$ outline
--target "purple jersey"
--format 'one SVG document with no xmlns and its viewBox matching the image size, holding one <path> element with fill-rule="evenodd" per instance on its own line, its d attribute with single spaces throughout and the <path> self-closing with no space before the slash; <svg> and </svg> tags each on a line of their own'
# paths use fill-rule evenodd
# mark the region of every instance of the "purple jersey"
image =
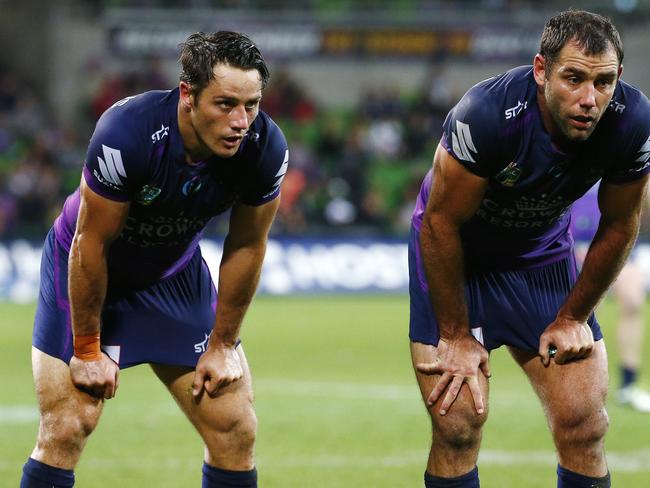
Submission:
<svg viewBox="0 0 650 488">
<path fill-rule="evenodd" d="M 570 227 L 571 233 L 576 241 L 590 243 L 597 231 L 600 219 L 600 213 L 598 203 L 598 190 L 599 186 L 595 185 L 582 197 L 573 204 L 571 210 L 571 222 Z"/>
<path fill-rule="evenodd" d="M 554 145 L 543 125 L 537 102 L 537 86 L 530 66 L 522 66 L 473 86 L 449 113 L 444 123 L 441 145 L 470 172 L 489 180 L 487 191 L 476 214 L 461 227 L 461 235 L 467 264 L 477 268 L 518 269 L 535 267 L 556 262 L 567 257 L 573 244 L 568 230 L 570 205 L 599 180 L 614 184 L 623 183 L 640 178 L 650 171 L 650 101 L 637 89 L 622 81 L 618 82 L 611 103 L 588 140 L 576 144 L 570 152 L 564 152 Z M 413 226 L 419 231 L 431 184 L 431 172 L 423 182 L 413 217 Z"/>
<path fill-rule="evenodd" d="M 90 142 L 83 172 L 87 184 L 96 193 L 114 201 L 129 201 L 131 205 L 126 223 L 119 237 L 112 243 L 108 257 L 109 277 L 115 283 L 130 285 L 149 284 L 170 276 L 185 266 L 193 256 L 204 228 L 212 217 L 228 209 L 236 202 L 254 206 L 263 204 L 277 197 L 288 163 L 287 143 L 281 131 L 267 114 L 260 112 L 244 138 L 237 153 L 231 158 L 214 157 L 193 165 L 186 163 L 184 147 L 178 128 L 177 111 L 179 92 L 177 88 L 170 91 L 151 91 L 119 101 L 106 111 L 99 120 Z M 56 239 L 68 252 L 75 230 L 80 198 L 78 188 L 66 201 L 61 214 L 55 222 Z"/>
</svg>

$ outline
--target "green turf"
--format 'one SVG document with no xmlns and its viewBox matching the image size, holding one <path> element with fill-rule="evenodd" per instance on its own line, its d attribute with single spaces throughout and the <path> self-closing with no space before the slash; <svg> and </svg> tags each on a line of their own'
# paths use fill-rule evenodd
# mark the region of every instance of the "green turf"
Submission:
<svg viewBox="0 0 650 488">
<path fill-rule="evenodd" d="M 429 427 L 411 372 L 406 335 L 408 306 L 406 296 L 362 297 L 258 298 L 246 319 L 243 338 L 254 377 L 259 428 L 257 451 L 260 486 L 267 488 L 420 487 L 428 446 Z M 117 398 L 108 402 L 104 416 L 90 440 L 77 471 L 77 487 L 162 487 L 199 487 L 202 450 L 199 439 L 147 366 L 124 370 Z M 492 355 L 491 413 L 485 429 L 483 444 L 484 459 L 480 464 L 482 487 L 555 487 L 552 444 L 538 403 L 525 379 L 504 350 Z M 30 338 L 33 306 L 0 305 L 0 486 L 17 487 L 22 465 L 32 447 L 38 424 L 23 407 L 35 408 L 29 365 Z M 611 427 L 607 442 L 611 462 L 618 467 L 613 473 L 614 487 L 647 487 L 650 476 L 650 417 L 610 404 Z M 600 313 L 601 324 L 611 324 L 616 310 L 607 301 Z M 650 378 L 650 359 L 642 372 L 646 383 Z M 611 366 L 616 364 L 614 347 L 610 344 Z M 613 336 L 611 327 L 605 327 L 606 336 Z"/>
</svg>

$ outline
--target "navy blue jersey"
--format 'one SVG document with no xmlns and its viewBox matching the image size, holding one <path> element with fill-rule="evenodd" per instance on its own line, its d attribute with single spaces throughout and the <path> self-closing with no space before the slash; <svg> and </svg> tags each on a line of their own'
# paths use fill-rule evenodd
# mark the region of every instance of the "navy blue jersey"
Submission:
<svg viewBox="0 0 650 488">
<path fill-rule="evenodd" d="M 650 100 L 636 88 L 622 81 L 618 82 L 611 102 L 591 136 L 585 141 L 574 144 L 568 153 L 555 146 L 543 125 L 537 101 L 537 87 L 531 66 L 523 66 L 484 81 L 472 87 L 446 117 L 441 145 L 469 171 L 488 180 L 488 188 L 478 211 L 460 230 L 467 261 L 475 266 L 513 269 L 539 266 L 565 258 L 570 251 L 572 240 L 568 231 L 570 205 L 601 179 L 607 183 L 619 184 L 640 178 L 650 171 Z M 414 224 L 418 231 L 431 186 L 430 173 L 423 184 L 414 215 Z"/>
<path fill-rule="evenodd" d="M 129 215 L 121 233 L 111 246 L 108 258 L 109 276 L 120 281 L 133 282 L 136 274 L 139 282 L 150 283 L 169 276 L 185 266 L 196 250 L 202 231 L 210 219 L 230 208 L 236 202 L 254 206 L 263 204 L 277 197 L 288 163 L 287 143 L 280 129 L 265 113 L 260 112 L 245 136 L 236 154 L 229 158 L 214 157 L 194 164 L 188 164 L 178 126 L 177 111 L 179 92 L 178 88 L 170 91 L 151 91 L 119 101 L 102 115 L 91 138 L 83 171 L 85 181 L 93 191 L 113 201 L 130 201 Z M 79 189 L 66 199 L 62 213 L 55 223 L 56 238 L 65 249 L 69 250 L 75 229 L 79 205 Z"/>
</svg>

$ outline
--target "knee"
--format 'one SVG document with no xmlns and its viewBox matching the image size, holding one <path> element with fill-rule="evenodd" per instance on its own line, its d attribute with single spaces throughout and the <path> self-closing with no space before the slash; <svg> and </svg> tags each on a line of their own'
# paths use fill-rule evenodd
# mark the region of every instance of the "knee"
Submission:
<svg viewBox="0 0 650 488">
<path fill-rule="evenodd" d="M 256 438 L 257 426 L 257 418 L 254 410 L 252 404 L 247 402 L 244 406 L 239 406 L 239 408 L 230 408 L 225 411 L 219 412 L 218 418 L 215 418 L 211 428 L 212 436 L 217 439 L 222 443 L 224 442 L 230 445 L 236 446 L 240 449 L 252 449 Z"/>
<path fill-rule="evenodd" d="M 609 418 L 604 406 L 589 410 L 573 409 L 567 408 L 561 414 L 552 419 L 551 426 L 554 437 L 559 447 L 565 446 L 570 447 L 578 446 L 581 447 L 596 446 L 602 443 L 609 427 Z"/>
<path fill-rule="evenodd" d="M 89 435 L 93 432 L 98 422 L 100 412 L 96 407 L 87 405 L 77 408 L 74 412 L 68 411 L 61 411 L 45 413 L 41 416 L 41 421 L 39 431 L 38 442 L 44 447 L 48 447 L 63 448 L 67 450 L 80 451 Z"/>
<path fill-rule="evenodd" d="M 487 417 L 487 412 L 481 415 L 477 414 L 471 405 L 454 404 L 445 416 L 440 416 L 437 412 L 432 409 L 430 413 L 433 421 L 433 444 L 441 444 L 451 449 L 460 451 L 478 448 L 481 438 L 482 429 Z"/>
</svg>

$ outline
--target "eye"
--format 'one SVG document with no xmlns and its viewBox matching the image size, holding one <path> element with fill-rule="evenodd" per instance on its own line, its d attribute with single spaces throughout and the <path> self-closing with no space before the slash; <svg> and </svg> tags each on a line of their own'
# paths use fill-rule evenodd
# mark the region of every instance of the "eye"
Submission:
<svg viewBox="0 0 650 488">
<path fill-rule="evenodd" d="M 580 81 L 578 77 L 574 76 L 570 76 L 567 80 L 569 83 L 570 84 L 574 85 L 579 83 Z"/>
</svg>

